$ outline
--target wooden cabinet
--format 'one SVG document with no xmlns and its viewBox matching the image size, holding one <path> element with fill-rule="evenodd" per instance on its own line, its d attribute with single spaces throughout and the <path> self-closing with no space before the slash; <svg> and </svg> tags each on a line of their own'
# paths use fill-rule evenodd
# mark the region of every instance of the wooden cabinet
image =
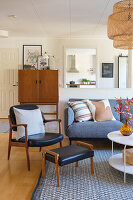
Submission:
<svg viewBox="0 0 133 200">
<path fill-rule="evenodd" d="M 18 75 L 18 96 L 19 102 L 24 103 L 58 103 L 59 99 L 59 95 L 58 78 L 58 70 L 19 70 Z"/>
<path fill-rule="evenodd" d="M 39 87 L 39 98 L 40 102 L 49 102 L 53 103 L 54 102 L 58 102 L 58 70 L 43 70 L 39 71 L 39 82 L 40 80 Z"/>
</svg>

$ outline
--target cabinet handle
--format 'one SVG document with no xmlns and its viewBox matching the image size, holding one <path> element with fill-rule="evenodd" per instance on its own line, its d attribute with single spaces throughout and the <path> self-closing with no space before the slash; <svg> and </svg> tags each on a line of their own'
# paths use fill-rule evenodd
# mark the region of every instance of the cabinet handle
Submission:
<svg viewBox="0 0 133 200">
<path fill-rule="evenodd" d="M 37 80 L 35 81 L 36 83 L 37 85 Z"/>
<path fill-rule="evenodd" d="M 40 79 L 39 81 L 40 85 L 42 82 Z"/>
<path fill-rule="evenodd" d="M 18 86 L 18 82 L 15 83 L 17 84 L 13 84 L 13 86 Z"/>
</svg>

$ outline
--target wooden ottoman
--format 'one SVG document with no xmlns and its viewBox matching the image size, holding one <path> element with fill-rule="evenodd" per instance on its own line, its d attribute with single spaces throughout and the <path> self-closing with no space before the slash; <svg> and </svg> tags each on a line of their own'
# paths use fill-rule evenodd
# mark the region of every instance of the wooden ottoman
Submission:
<svg viewBox="0 0 133 200">
<path fill-rule="evenodd" d="M 91 160 L 91 171 L 92 175 L 94 172 L 93 155 L 94 157 L 93 145 L 86 143 L 78 141 L 77 140 L 76 145 L 72 145 L 58 148 L 50 150 L 48 150 L 44 146 L 42 156 L 43 154 L 42 163 L 42 176 L 44 179 L 45 171 L 45 160 L 47 160 L 56 164 L 57 183 L 58 187 L 60 186 L 60 181 L 59 166 L 63 166 L 71 163 L 76 162 L 76 167 L 78 167 L 78 161 L 81 160 L 88 158 L 92 159 Z"/>
</svg>

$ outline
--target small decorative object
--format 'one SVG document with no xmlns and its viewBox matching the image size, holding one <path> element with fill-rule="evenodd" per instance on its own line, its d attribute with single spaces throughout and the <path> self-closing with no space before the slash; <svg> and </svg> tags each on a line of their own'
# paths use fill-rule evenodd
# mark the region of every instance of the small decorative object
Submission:
<svg viewBox="0 0 133 200">
<path fill-rule="evenodd" d="M 87 78 L 84 78 L 80 81 L 84 84 L 87 84 L 91 81 L 86 79 Z"/>
<path fill-rule="evenodd" d="M 90 85 L 96 85 L 96 81 L 90 81 Z"/>
<path fill-rule="evenodd" d="M 105 78 L 113 78 L 113 63 L 102 63 L 102 77 Z"/>
<path fill-rule="evenodd" d="M 95 70 L 95 68 L 93 66 L 89 68 L 89 70 L 90 72 L 94 72 Z"/>
<path fill-rule="evenodd" d="M 75 84 L 75 81 L 70 81 L 70 84 Z"/>
<path fill-rule="evenodd" d="M 91 81 L 89 80 L 87 80 L 87 82 L 89 85 Z"/>
<path fill-rule="evenodd" d="M 56 56 L 55 55 L 51 55 L 49 59 L 49 64 L 50 62 L 49 66 L 50 64 L 50 69 L 56 70 L 55 69 L 57 68 L 56 63 Z"/>
<path fill-rule="evenodd" d="M 45 51 L 45 54 L 42 56 L 38 56 L 38 69 L 49 69 L 49 57 Z"/>
<path fill-rule="evenodd" d="M 119 107 L 114 107 L 115 111 L 116 112 L 120 114 L 126 115 L 125 116 L 125 124 L 121 127 L 120 132 L 123 134 L 121 135 L 127 136 L 131 135 L 133 131 L 132 127 L 131 126 L 131 119 L 133 119 L 133 116 L 130 111 L 130 106 L 133 106 L 133 98 L 129 100 L 128 97 L 125 101 L 123 100 L 122 100 L 121 96 L 119 100 L 118 98 L 116 101 L 118 103 Z"/>
<path fill-rule="evenodd" d="M 128 120 L 126 118 L 125 121 L 124 125 L 120 128 L 120 132 L 123 134 L 121 135 L 128 136 L 132 134 L 132 127 L 128 124 Z"/>
<path fill-rule="evenodd" d="M 36 70 L 37 68 L 37 64 L 38 56 L 42 55 L 42 45 L 23 45 L 23 66 L 27 65 L 25 66 L 29 65 L 35 68 Z"/>
</svg>

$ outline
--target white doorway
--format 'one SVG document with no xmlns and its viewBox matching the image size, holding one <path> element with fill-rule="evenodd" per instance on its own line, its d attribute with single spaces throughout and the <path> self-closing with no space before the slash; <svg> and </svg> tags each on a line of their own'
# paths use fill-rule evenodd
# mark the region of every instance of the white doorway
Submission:
<svg viewBox="0 0 133 200">
<path fill-rule="evenodd" d="M 7 118 L 9 113 L 9 110 L 10 106 L 17 104 L 18 104 L 18 88 L 17 84 L 18 80 L 18 75 L 19 57 L 19 52 L 17 48 L 13 49 L 4 48 L 6 49 L 1 48 L 0 51 L 0 118 Z"/>
</svg>

